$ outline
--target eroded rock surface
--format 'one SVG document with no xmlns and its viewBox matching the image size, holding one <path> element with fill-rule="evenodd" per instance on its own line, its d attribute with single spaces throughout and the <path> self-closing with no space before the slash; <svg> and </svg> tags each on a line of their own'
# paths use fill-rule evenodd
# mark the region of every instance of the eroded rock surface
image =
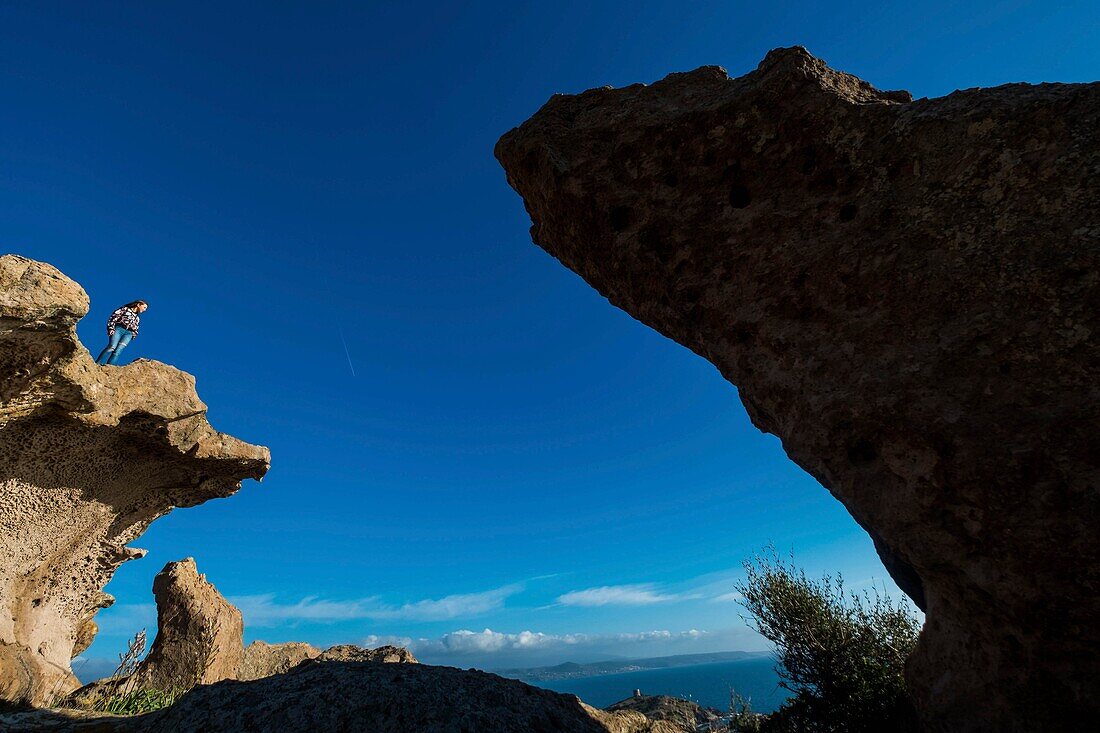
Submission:
<svg viewBox="0 0 1100 733">
<path fill-rule="evenodd" d="M 553 97 L 533 118 L 501 138 L 496 153 L 532 218 L 532 239 L 628 313 L 713 362 L 738 391 L 755 425 L 780 437 L 789 456 L 826 486 L 871 535 L 893 577 L 927 613 L 926 627 L 906 673 L 927 730 L 1058 730 L 1100 716 L 1100 623 L 1100 510 L 1100 338 L 1100 84 L 1016 84 L 912 101 L 906 92 L 882 92 L 796 48 L 771 51 L 755 72 L 733 79 L 717 66 L 670 76 L 657 83 Z"/>
<path fill-rule="evenodd" d="M 208 684 L 225 679 L 237 679 L 244 657 L 242 613 L 226 600 L 204 576 L 199 574 L 194 559 L 188 558 L 181 561 L 168 563 L 154 579 L 153 588 L 158 614 L 157 634 L 148 655 L 135 672 L 132 682 L 133 689 L 188 689 L 198 684 Z"/>
<path fill-rule="evenodd" d="M 97 366 L 75 335 L 75 324 L 88 310 L 89 300 L 82 288 L 49 265 L 13 255 L 0 256 L 0 698 L 43 704 L 80 686 L 69 667 L 70 658 L 92 641 L 95 612 L 113 601 L 101 591 L 121 563 L 144 553 L 128 546 L 152 521 L 176 507 L 187 507 L 234 493 L 244 478 L 260 479 L 269 466 L 269 451 L 215 431 L 208 423 L 191 376 L 165 364 L 143 359 L 119 368 Z"/>
<path fill-rule="evenodd" d="M 339 645 L 328 648 L 317 658 L 322 661 L 373 662 L 394 663 L 418 663 L 415 657 L 405 648 L 389 645 L 369 649 L 353 645 Z"/>
<path fill-rule="evenodd" d="M 712 709 L 707 709 L 690 700 L 663 695 L 640 695 L 624 699 L 604 709 L 611 713 L 633 711 L 640 713 L 651 720 L 667 721 L 679 730 L 694 733 L 698 729 L 719 725 L 720 715 Z"/>
<path fill-rule="evenodd" d="M 286 672 L 304 661 L 317 658 L 322 652 L 308 643 L 300 642 L 290 642 L 272 645 L 262 641 L 255 641 L 245 647 L 241 666 L 237 678 L 245 681 L 259 679 Z"/>
</svg>

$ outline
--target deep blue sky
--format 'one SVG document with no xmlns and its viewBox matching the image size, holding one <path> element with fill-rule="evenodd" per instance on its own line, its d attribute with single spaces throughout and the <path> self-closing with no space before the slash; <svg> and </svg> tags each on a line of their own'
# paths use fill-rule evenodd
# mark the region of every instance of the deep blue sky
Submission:
<svg viewBox="0 0 1100 733">
<path fill-rule="evenodd" d="M 126 637 L 152 620 L 150 580 L 165 562 L 191 555 L 217 586 L 245 609 L 247 638 L 327 644 L 407 636 L 425 660 L 492 666 L 609 656 L 759 647 L 727 596 L 741 559 L 770 540 L 815 572 L 840 569 L 856 585 L 885 576 L 868 540 L 838 503 L 784 457 L 777 440 L 752 428 L 731 387 L 709 364 L 620 313 L 528 240 L 528 218 L 490 153 L 498 135 L 527 118 L 553 93 L 651 80 L 709 63 L 746 73 L 773 47 L 802 44 L 834 66 L 884 87 L 926 96 L 1014 81 L 1089 81 L 1097 78 L 1099 12 L 1096 2 L 861 3 L 557 2 L 540 3 L 6 3 L 0 10 L 0 248 L 53 263 L 89 290 L 93 311 L 78 329 L 85 344 L 98 353 L 105 318 L 117 304 L 142 297 L 152 304 L 127 358 L 159 358 L 194 374 L 216 428 L 272 447 L 273 468 L 263 484 L 248 483 L 236 497 L 166 516 L 136 543 L 150 555 L 123 567 L 109 588 L 120 604 L 99 614 L 103 632 L 87 656 L 112 658 Z"/>
</svg>

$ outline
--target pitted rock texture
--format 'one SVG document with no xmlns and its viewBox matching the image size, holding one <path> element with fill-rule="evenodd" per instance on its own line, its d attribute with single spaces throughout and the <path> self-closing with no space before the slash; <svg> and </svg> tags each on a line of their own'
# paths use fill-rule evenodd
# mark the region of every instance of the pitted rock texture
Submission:
<svg viewBox="0 0 1100 733">
<path fill-rule="evenodd" d="M 272 645 L 262 641 L 255 641 L 245 647 L 241 665 L 237 678 L 245 681 L 258 679 L 284 673 L 307 660 L 316 659 L 322 652 L 308 643 L 300 642 L 290 642 Z"/>
<path fill-rule="evenodd" d="M 369 649 L 353 645 L 339 645 L 328 648 L 317 657 L 321 661 L 373 662 L 394 663 L 418 663 L 415 657 L 405 648 L 389 645 Z"/>
<path fill-rule="evenodd" d="M 89 300 L 82 288 L 49 265 L 13 255 L 0 256 L 0 698 L 42 704 L 79 687 L 68 663 L 73 655 L 92 640 L 95 612 L 114 600 L 101 591 L 121 563 L 142 555 L 144 551 L 127 547 L 152 521 L 177 507 L 187 507 L 235 493 L 244 478 L 261 479 L 269 465 L 269 451 L 215 431 L 205 419 L 205 406 L 196 395 L 194 378 L 168 365 L 143 359 L 122 367 L 98 367 L 75 335 L 75 324 L 88 310 Z"/>
<path fill-rule="evenodd" d="M 651 720 L 663 720 L 675 726 L 678 730 L 693 733 L 698 730 L 707 730 L 709 725 L 718 729 L 721 717 L 715 710 L 704 708 L 690 700 L 663 695 L 641 695 L 627 698 L 605 708 L 609 712 L 635 711 L 644 715 Z"/>
<path fill-rule="evenodd" d="M 755 425 L 780 437 L 789 456 L 830 490 L 870 534 L 893 577 L 926 611 L 926 626 L 906 673 L 926 730 L 1060 730 L 1100 715 L 1100 592 L 1098 487 L 1100 468 L 1100 84 L 1016 84 L 912 101 L 906 92 L 882 92 L 794 47 L 770 52 L 756 71 L 733 80 L 717 66 L 669 76 L 658 83 L 554 97 L 526 123 L 503 136 L 495 152 L 532 218 L 532 239 L 628 313 L 708 359 L 735 385 Z"/>
<path fill-rule="evenodd" d="M 418 663 L 415 657 L 405 648 L 387 645 L 373 649 L 368 649 L 354 645 L 336 645 L 322 651 L 306 643 L 294 642 L 272 645 L 257 640 L 245 648 L 243 661 L 237 679 L 244 681 L 258 679 L 287 672 L 305 661 L 332 662 Z"/>
<path fill-rule="evenodd" d="M 131 682 L 133 689 L 188 689 L 198 684 L 208 684 L 225 679 L 237 679 L 244 659 L 242 613 L 226 600 L 204 576 L 199 574 L 194 559 L 188 558 L 181 561 L 168 563 L 154 579 L 153 588 L 158 614 L 157 634 L 148 654 L 136 671 Z"/>
</svg>

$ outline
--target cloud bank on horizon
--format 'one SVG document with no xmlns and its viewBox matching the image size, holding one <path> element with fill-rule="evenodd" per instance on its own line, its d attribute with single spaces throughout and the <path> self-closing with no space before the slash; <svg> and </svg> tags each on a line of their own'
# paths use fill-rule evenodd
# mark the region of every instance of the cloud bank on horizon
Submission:
<svg viewBox="0 0 1100 733">
<path fill-rule="evenodd" d="M 276 593 L 229 596 L 228 600 L 242 611 L 246 632 L 270 642 L 299 639 L 320 646 L 351 642 L 371 647 L 389 644 L 405 646 L 423 662 L 490 669 L 552 665 L 568 661 L 585 662 L 731 650 L 755 651 L 770 648 L 764 639 L 743 625 L 737 625 L 737 615 L 726 610 L 708 615 L 685 614 L 686 625 L 699 622 L 695 628 L 676 630 L 651 626 L 652 619 L 621 617 L 674 604 L 702 608 L 736 600 L 729 575 L 697 577 L 675 587 L 657 583 L 588 586 L 572 590 L 540 588 L 551 576 L 529 579 L 475 592 L 399 602 L 376 596 L 336 600 L 311 595 L 292 602 L 280 601 Z M 155 629 L 157 608 L 151 603 L 117 605 L 101 619 L 101 636 L 126 638 L 140 628 Z M 587 625 L 573 615 L 574 610 L 613 614 L 615 630 L 569 630 Z M 365 627 L 383 625 L 396 628 L 391 632 L 367 633 Z M 106 667 L 109 660 L 89 658 L 84 667 Z M 544 624 L 553 629 L 533 630 Z"/>
<path fill-rule="evenodd" d="M 509 668 L 547 666 L 569 661 L 581 663 L 600 661 L 734 650 L 763 651 L 771 648 L 762 637 L 745 627 L 709 631 L 693 629 L 681 631 L 657 630 L 632 633 L 589 634 L 583 633 L 555 634 L 527 631 L 516 633 L 503 633 L 487 628 L 482 631 L 459 630 L 434 638 L 417 638 L 371 635 L 360 641 L 363 646 L 373 647 L 389 644 L 407 647 L 421 662 L 459 666 L 473 666 L 493 670 Z"/>
<path fill-rule="evenodd" d="M 737 609 L 743 597 L 733 588 L 740 571 L 729 570 L 703 575 L 674 584 L 651 582 L 568 588 L 562 575 L 533 577 L 479 591 L 404 601 L 375 596 L 341 599 L 307 596 L 295 601 L 281 601 L 276 593 L 232 595 L 227 599 L 243 613 L 247 642 L 258 637 L 268 642 L 305 641 L 322 648 L 337 643 L 356 643 L 370 648 L 388 644 L 404 646 L 425 663 L 492 670 L 723 651 L 766 651 L 772 646 L 745 623 Z M 156 607 L 151 603 L 117 605 L 100 617 L 101 637 L 118 639 L 118 647 L 138 629 L 156 629 Z M 113 667 L 110 659 L 93 657 L 80 662 L 82 679 L 95 673 L 109 674 Z M 674 606 L 681 629 L 669 628 L 666 611 Z M 879 582 L 870 576 L 851 585 L 854 590 Z"/>
</svg>

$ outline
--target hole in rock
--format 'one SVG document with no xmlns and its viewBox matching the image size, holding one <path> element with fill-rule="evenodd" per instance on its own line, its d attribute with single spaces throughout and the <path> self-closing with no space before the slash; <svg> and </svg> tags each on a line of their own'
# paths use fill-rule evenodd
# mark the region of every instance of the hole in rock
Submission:
<svg viewBox="0 0 1100 733">
<path fill-rule="evenodd" d="M 839 220 L 842 222 L 848 222 L 854 219 L 858 210 L 856 205 L 852 203 L 849 203 L 842 206 L 839 213 Z"/>
<path fill-rule="evenodd" d="M 631 208 L 624 206 L 616 206 L 611 209 L 609 213 L 609 221 L 612 232 L 620 232 L 628 228 L 631 222 L 632 215 Z"/>
<path fill-rule="evenodd" d="M 839 181 L 835 171 L 827 171 L 823 173 L 815 176 L 811 181 L 811 185 L 816 188 L 823 190 L 835 190 L 839 185 Z"/>
<path fill-rule="evenodd" d="M 735 185 L 731 187 L 729 195 L 729 202 L 732 207 L 740 209 L 748 206 L 751 202 L 751 197 L 746 187 L 742 185 Z"/>
<path fill-rule="evenodd" d="M 856 442 L 848 448 L 848 456 L 850 461 L 854 464 L 865 464 L 874 461 L 878 456 L 877 448 L 869 441 L 864 439 Z"/>
<path fill-rule="evenodd" d="M 818 167 L 818 157 L 816 149 L 811 146 L 802 149 L 801 156 L 800 172 L 804 175 L 811 175 Z"/>
</svg>

